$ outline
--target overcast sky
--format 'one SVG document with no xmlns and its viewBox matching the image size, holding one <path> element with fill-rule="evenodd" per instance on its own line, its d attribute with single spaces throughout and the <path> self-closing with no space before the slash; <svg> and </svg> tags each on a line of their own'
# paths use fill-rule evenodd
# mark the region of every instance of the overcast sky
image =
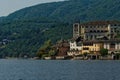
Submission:
<svg viewBox="0 0 120 80">
<path fill-rule="evenodd" d="M 32 6 L 37 4 L 51 2 L 62 1 L 64 0 L 0 0 L 0 18 L 2 16 L 6 16 L 11 13 L 17 10 L 27 7 Z"/>
</svg>

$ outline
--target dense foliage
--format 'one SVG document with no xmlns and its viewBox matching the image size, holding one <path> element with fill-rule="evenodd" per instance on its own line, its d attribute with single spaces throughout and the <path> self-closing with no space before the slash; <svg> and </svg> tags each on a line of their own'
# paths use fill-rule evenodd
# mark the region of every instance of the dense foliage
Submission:
<svg viewBox="0 0 120 80">
<path fill-rule="evenodd" d="M 41 4 L 34 6 L 22 9 L 11 14 L 6 17 L 1 17 L 0 20 L 0 57 L 4 57 L 8 56 L 13 57 L 23 57 L 24 55 L 31 56 L 35 56 L 35 54 L 41 45 L 47 40 L 52 39 L 50 40 L 54 43 L 58 40 L 62 38 L 64 39 L 68 39 L 72 37 L 72 26 L 73 22 L 81 22 L 95 20 L 120 20 L 120 9 L 119 11 L 120 5 L 120 0 L 68 0 L 67 1 Z"/>
<path fill-rule="evenodd" d="M 70 0 L 68 1 L 69 0 L 61 2 L 56 2 L 52 3 L 42 4 L 26 8 L 20 10 L 15 12 L 15 13 L 10 14 L 7 18 L 7 19 L 14 20 L 24 19 L 41 18 L 46 18 L 58 20 L 66 22 L 84 21 L 99 20 L 120 20 L 120 9 L 119 11 L 120 7 L 120 0 Z"/>
<path fill-rule="evenodd" d="M 45 41 L 45 42 L 40 48 L 38 51 L 36 56 L 40 57 L 38 58 L 50 57 L 51 55 L 51 57 L 56 55 L 57 51 L 51 46 L 53 46 L 51 40 L 49 40 Z"/>
<path fill-rule="evenodd" d="M 51 39 L 54 44 L 57 40 L 58 40 L 62 38 L 66 39 L 70 38 L 70 35 L 72 31 L 68 31 L 67 29 L 70 28 L 68 24 L 59 23 L 55 22 L 48 22 L 46 21 L 45 23 L 41 22 L 38 21 L 38 22 L 34 20 L 32 21 L 28 20 L 30 21 L 17 21 L 4 23 L 0 24 L 0 42 L 1 40 L 0 49 L 0 57 L 8 56 L 13 57 L 24 57 L 24 55 L 31 56 L 31 57 L 36 55 L 35 54 L 38 49 L 44 42 L 45 41 L 49 39 Z"/>
<path fill-rule="evenodd" d="M 101 56 L 105 56 L 108 55 L 108 49 L 106 49 L 102 48 L 100 51 Z"/>
</svg>

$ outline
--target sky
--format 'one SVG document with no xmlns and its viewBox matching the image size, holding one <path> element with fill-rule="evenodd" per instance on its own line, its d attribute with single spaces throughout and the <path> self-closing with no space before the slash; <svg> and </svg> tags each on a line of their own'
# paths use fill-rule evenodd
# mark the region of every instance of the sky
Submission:
<svg viewBox="0 0 120 80">
<path fill-rule="evenodd" d="M 17 10 L 27 7 L 35 5 L 42 3 L 53 2 L 62 1 L 64 0 L 0 0 L 0 18 L 2 16 L 6 16 L 10 14 L 11 13 L 12 13 Z"/>
</svg>

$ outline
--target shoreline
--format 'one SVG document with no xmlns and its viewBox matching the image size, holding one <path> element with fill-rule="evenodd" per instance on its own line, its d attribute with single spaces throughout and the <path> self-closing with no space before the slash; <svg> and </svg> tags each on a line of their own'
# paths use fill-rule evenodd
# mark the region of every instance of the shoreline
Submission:
<svg viewBox="0 0 120 80">
<path fill-rule="evenodd" d="M 108 57 L 100 57 L 102 56 L 98 57 L 85 57 L 73 56 L 75 57 L 68 56 L 64 57 L 66 56 L 58 56 L 54 57 L 47 57 L 41 58 L 37 57 L 29 58 L 30 57 L 26 58 L 22 58 L 12 57 L 0 58 L 1 59 L 13 60 L 17 59 L 18 60 L 82 60 L 86 61 L 93 60 L 102 60 L 100 61 L 105 60 L 120 60 L 120 58 Z"/>
</svg>

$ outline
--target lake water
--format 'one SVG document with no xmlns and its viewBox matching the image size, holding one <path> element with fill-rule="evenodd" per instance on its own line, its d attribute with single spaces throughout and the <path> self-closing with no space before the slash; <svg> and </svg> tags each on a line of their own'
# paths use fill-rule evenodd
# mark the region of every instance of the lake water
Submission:
<svg viewBox="0 0 120 80">
<path fill-rule="evenodd" d="M 78 60 L 74 61 L 70 60 L 62 61 L 56 60 L 58 61 L 50 60 L 52 61 L 35 60 L 9 60 L 1 59 L 0 62 L 0 80 L 120 80 L 120 61 L 82 61 Z"/>
</svg>

